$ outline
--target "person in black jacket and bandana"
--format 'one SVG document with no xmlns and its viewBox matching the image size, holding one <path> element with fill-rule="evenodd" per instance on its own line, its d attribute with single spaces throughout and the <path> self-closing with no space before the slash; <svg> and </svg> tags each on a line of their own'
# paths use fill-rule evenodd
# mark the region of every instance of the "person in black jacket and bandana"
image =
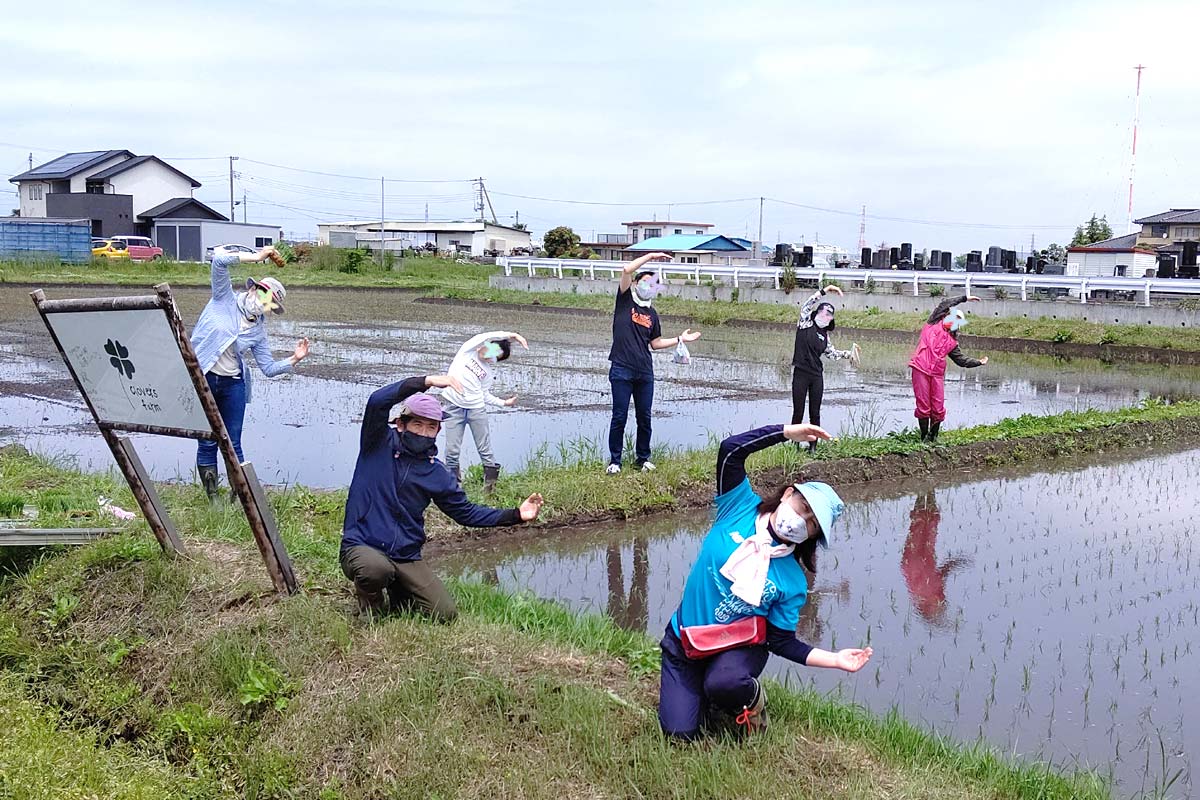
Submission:
<svg viewBox="0 0 1200 800">
<path fill-rule="evenodd" d="M 792 389 L 793 405 L 792 424 L 803 423 L 806 397 L 808 402 L 809 421 L 812 425 L 821 426 L 821 408 L 824 387 L 822 358 L 837 359 L 849 358 L 857 365 L 859 349 L 855 343 L 850 350 L 839 350 L 834 347 L 829 336 L 835 327 L 835 310 L 833 305 L 823 299 L 827 293 L 842 296 L 843 292 L 839 287 L 831 285 L 817 291 L 802 304 L 794 343 Z M 814 450 L 817 442 L 811 441 L 808 446 L 810 450 Z"/>
</svg>

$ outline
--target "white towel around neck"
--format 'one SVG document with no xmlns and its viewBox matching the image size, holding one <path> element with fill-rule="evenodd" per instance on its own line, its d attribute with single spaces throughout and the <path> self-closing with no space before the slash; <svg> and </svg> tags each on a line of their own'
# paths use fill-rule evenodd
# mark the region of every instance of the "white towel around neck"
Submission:
<svg viewBox="0 0 1200 800">
<path fill-rule="evenodd" d="M 765 586 L 771 559 L 791 555 L 794 551 L 794 544 L 776 544 L 767 527 L 769 515 L 763 514 L 756 519 L 754 535 L 742 540 L 720 569 L 720 574 L 732 582 L 731 590 L 734 595 L 753 606 L 760 604 Z"/>
</svg>

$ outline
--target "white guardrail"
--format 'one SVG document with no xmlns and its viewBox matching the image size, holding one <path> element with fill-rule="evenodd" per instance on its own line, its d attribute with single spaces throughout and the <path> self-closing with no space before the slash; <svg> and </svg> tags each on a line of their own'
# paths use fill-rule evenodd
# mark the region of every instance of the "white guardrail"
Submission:
<svg viewBox="0 0 1200 800">
<path fill-rule="evenodd" d="M 794 270 L 797 278 L 824 282 L 828 280 L 910 285 L 914 296 L 920 295 L 922 286 L 939 285 L 944 287 L 963 286 L 967 295 L 976 287 L 1009 287 L 1026 301 L 1032 289 L 1064 289 L 1086 304 L 1093 292 L 1120 292 L 1132 299 L 1139 295 L 1143 306 L 1150 306 L 1152 294 L 1180 297 L 1200 297 L 1200 280 L 1184 279 L 1137 278 L 969 272 L 801 268 Z M 532 277 L 542 274 L 563 278 L 565 270 L 574 270 L 591 279 L 616 276 L 628 265 L 626 261 L 585 260 L 516 257 L 497 257 L 496 262 L 508 277 L 518 270 Z M 776 288 L 780 287 L 781 268 L 664 262 L 656 262 L 649 267 L 656 269 L 665 277 L 677 276 L 700 283 L 704 279 L 727 280 L 737 288 L 741 280 L 771 281 Z"/>
</svg>

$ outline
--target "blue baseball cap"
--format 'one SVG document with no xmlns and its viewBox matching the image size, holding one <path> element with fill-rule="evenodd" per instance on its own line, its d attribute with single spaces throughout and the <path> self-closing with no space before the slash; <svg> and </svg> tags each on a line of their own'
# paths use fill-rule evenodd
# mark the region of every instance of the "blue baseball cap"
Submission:
<svg viewBox="0 0 1200 800">
<path fill-rule="evenodd" d="M 821 530 L 820 543 L 827 548 L 834 522 L 840 517 L 845 508 L 845 504 L 833 488 L 827 484 L 819 482 L 809 482 L 801 484 L 794 484 L 794 489 L 799 492 L 808 504 L 816 518 Z"/>
</svg>

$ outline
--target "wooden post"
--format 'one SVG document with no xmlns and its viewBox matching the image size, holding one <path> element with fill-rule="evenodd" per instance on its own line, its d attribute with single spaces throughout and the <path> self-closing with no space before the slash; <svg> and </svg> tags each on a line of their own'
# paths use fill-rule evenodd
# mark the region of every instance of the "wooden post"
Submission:
<svg viewBox="0 0 1200 800">
<path fill-rule="evenodd" d="M 143 512 L 144 517 L 164 550 L 171 554 L 185 554 L 185 547 L 165 507 L 162 503 L 130 439 L 116 434 L 105 426 L 101 425 L 101 431 Z"/>
<path fill-rule="evenodd" d="M 268 499 L 258 479 L 252 463 L 246 461 L 241 466 L 255 503 L 266 525 L 272 543 L 272 547 L 290 592 L 297 592 L 297 583 L 292 564 L 279 535 L 277 523 Z"/>
</svg>

